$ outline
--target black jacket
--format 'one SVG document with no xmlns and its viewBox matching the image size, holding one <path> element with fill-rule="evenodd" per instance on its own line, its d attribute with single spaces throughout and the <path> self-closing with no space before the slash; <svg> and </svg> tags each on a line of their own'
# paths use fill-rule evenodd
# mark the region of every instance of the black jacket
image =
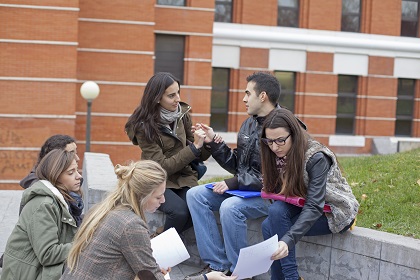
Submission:
<svg viewBox="0 0 420 280">
<path fill-rule="evenodd" d="M 237 141 L 237 148 L 233 149 L 229 148 L 224 142 L 218 144 L 213 142 L 206 144 L 205 148 L 210 149 L 213 157 L 219 164 L 222 167 L 229 172 L 235 175 L 233 178 L 226 179 L 225 181 L 229 189 L 235 189 L 255 191 L 260 191 L 262 187 L 261 160 L 260 155 L 260 138 L 262 130 L 262 125 L 266 117 L 259 117 L 255 115 L 244 121 L 239 131 Z M 306 125 L 298 119 L 303 128 L 306 129 Z"/>
</svg>

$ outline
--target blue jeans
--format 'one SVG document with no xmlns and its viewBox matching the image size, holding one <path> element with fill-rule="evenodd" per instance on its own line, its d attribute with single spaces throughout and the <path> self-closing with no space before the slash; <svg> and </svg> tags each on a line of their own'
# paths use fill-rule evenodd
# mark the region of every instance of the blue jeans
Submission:
<svg viewBox="0 0 420 280">
<path fill-rule="evenodd" d="M 289 231 L 298 218 L 302 210 L 302 208 L 293 205 L 282 201 L 275 201 L 270 207 L 268 216 L 262 224 L 262 231 L 265 240 L 276 234 L 278 235 L 279 240 Z M 279 260 L 274 261 L 271 267 L 271 280 L 297 280 L 299 277 L 295 254 L 295 247 L 289 249 L 289 255 Z M 305 235 L 306 236 L 313 236 L 331 234 L 326 216 L 322 215 Z"/>
<path fill-rule="evenodd" d="M 204 262 L 209 264 L 212 269 L 222 271 L 227 269 L 234 270 L 238 259 L 240 249 L 248 246 L 247 241 L 247 219 L 256 219 L 267 215 L 268 211 L 269 202 L 260 198 L 250 198 L 244 199 L 226 194 L 221 195 L 216 193 L 202 185 L 191 188 L 187 193 L 187 203 L 192 217 L 198 250 L 201 258 Z M 219 211 L 223 237 L 223 241 L 219 232 L 214 212 L 212 211 Z"/>
</svg>

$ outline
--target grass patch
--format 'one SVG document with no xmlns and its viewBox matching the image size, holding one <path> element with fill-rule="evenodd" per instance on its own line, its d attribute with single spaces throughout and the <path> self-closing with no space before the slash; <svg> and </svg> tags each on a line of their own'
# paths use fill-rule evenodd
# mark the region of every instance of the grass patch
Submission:
<svg viewBox="0 0 420 280">
<path fill-rule="evenodd" d="M 354 194 L 360 203 L 361 206 L 358 215 L 357 226 L 383 231 L 416 238 L 420 239 L 420 220 L 418 216 L 420 212 L 420 174 L 419 170 L 420 162 L 420 149 L 416 149 L 408 152 L 385 155 L 378 155 L 363 157 L 339 157 L 339 161 L 344 175 L 347 179 L 352 188 Z"/>
<path fill-rule="evenodd" d="M 420 239 L 420 220 L 418 216 L 420 212 L 420 174 L 419 170 L 420 162 L 420 149 L 416 149 L 408 152 L 399 153 L 388 155 L 382 155 L 351 157 L 339 157 L 339 162 L 343 173 L 352 188 L 354 194 L 360 203 L 359 213 L 357 219 L 357 226 L 408 236 Z M 232 176 L 226 177 L 217 177 L 206 180 L 201 180 L 200 184 L 219 181 Z"/>
</svg>

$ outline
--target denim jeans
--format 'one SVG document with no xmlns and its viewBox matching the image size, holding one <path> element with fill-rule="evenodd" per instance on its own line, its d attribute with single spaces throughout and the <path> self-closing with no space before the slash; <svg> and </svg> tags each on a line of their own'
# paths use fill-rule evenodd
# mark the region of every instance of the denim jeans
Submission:
<svg viewBox="0 0 420 280">
<path fill-rule="evenodd" d="M 302 208 L 293 205 L 282 201 L 275 201 L 270 207 L 268 216 L 262 224 L 262 228 L 264 239 L 268 239 L 277 233 L 279 240 L 289 231 L 298 218 L 302 210 Z M 295 254 L 295 247 L 289 249 L 289 255 L 279 260 L 274 261 L 271 267 L 271 280 L 297 280 L 299 277 Z M 322 215 L 305 235 L 306 236 L 313 236 L 331 234 L 326 216 Z"/>
<path fill-rule="evenodd" d="M 234 270 L 238 259 L 240 249 L 248 246 L 247 241 L 247 219 L 256 219 L 267 215 L 268 211 L 269 202 L 260 198 L 249 198 L 245 199 L 225 194 L 220 195 L 207 188 L 203 185 L 191 188 L 187 193 L 187 203 L 192 217 L 198 250 L 201 258 L 205 263 L 209 264 L 211 269 L 222 271 L 227 269 Z M 219 211 L 223 237 L 223 241 L 219 232 L 214 212 L 212 211 Z"/>
</svg>

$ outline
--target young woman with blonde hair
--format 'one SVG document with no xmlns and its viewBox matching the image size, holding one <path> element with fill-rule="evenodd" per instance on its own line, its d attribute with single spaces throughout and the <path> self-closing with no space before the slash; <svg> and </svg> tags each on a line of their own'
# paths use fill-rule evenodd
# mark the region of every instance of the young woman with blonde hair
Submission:
<svg viewBox="0 0 420 280">
<path fill-rule="evenodd" d="M 162 280 L 168 268 L 160 269 L 153 257 L 150 241 L 150 236 L 143 211 L 154 213 L 165 200 L 164 194 L 166 186 L 166 171 L 156 162 L 149 160 L 143 160 L 124 166 L 116 164 L 115 171 L 118 178 L 118 183 L 116 189 L 110 193 L 107 197 L 87 214 L 74 240 L 74 244 L 69 254 L 66 271 L 61 279 L 106 279 L 132 280 L 136 277 L 151 280 L 157 279 Z M 222 279 L 236 279 L 221 276 L 216 272 L 208 275 L 197 277 L 196 280 L 203 279 L 215 280 Z"/>
<path fill-rule="evenodd" d="M 74 152 L 70 152 L 60 149 L 51 151 L 41 160 L 36 169 L 36 175 L 39 180 L 23 192 L 21 203 L 23 208 L 18 221 L 8 240 L 5 251 L 1 279 L 59 279 L 63 271 L 64 263 L 69 253 L 77 228 L 77 221 L 70 211 L 70 205 L 74 202 L 71 193 L 80 193 L 81 175 L 77 172 L 78 168 L 77 163 L 78 158 Z"/>
</svg>

